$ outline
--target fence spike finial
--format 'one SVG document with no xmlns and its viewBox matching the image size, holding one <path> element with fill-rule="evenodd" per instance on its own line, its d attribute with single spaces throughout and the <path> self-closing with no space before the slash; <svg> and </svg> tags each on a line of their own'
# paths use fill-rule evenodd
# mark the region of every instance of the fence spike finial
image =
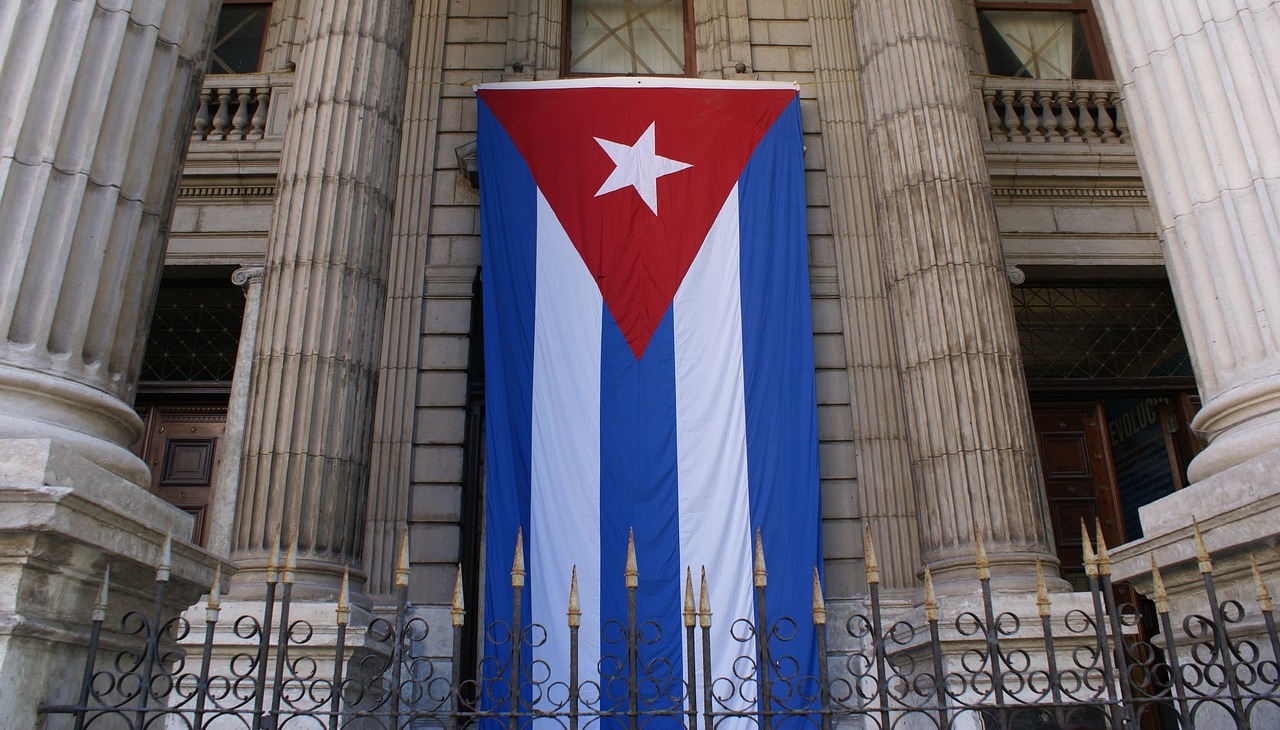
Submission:
<svg viewBox="0 0 1280 730">
<path fill-rule="evenodd" d="M 291 531 L 290 546 L 286 555 L 282 579 L 282 583 L 289 585 L 295 581 L 296 575 L 298 552 L 298 533 L 295 526 Z"/>
<path fill-rule="evenodd" d="M 701 579 L 698 612 L 699 618 L 699 626 L 704 629 L 712 627 L 712 610 L 709 596 L 709 592 L 705 566 L 701 567 Z"/>
<path fill-rule="evenodd" d="M 813 622 L 815 626 L 824 626 L 826 622 L 826 611 L 821 582 L 817 565 L 815 565 L 813 571 L 813 591 L 812 604 Z"/>
<path fill-rule="evenodd" d="M 1169 599 L 1154 555 L 1149 555 L 1152 575 L 1154 599 L 1158 613 L 1169 614 Z"/>
<path fill-rule="evenodd" d="M 938 606 L 934 584 L 932 579 L 931 570 L 926 565 L 924 576 L 924 608 L 927 622 L 934 623 L 938 621 Z"/>
<path fill-rule="evenodd" d="M 344 566 L 342 581 L 336 609 L 336 624 L 340 626 L 347 625 L 350 612 L 349 566 Z"/>
<path fill-rule="evenodd" d="M 758 526 L 755 533 L 755 545 L 753 567 L 753 585 L 758 588 L 763 588 L 767 586 L 767 571 L 764 554 L 761 531 Z"/>
<path fill-rule="evenodd" d="M 166 533 L 166 537 L 162 547 L 161 555 L 157 569 L 156 582 L 169 582 L 172 564 L 172 532 L 171 530 Z"/>
<path fill-rule="evenodd" d="M 582 607 L 577 596 L 577 566 L 575 565 L 568 581 L 568 611 L 565 613 L 568 618 L 568 628 L 575 629 L 582 625 Z"/>
<path fill-rule="evenodd" d="M 266 579 L 266 583 L 274 583 L 278 581 L 280 564 L 280 554 L 281 534 L 279 529 L 276 530 L 268 563 Z"/>
<path fill-rule="evenodd" d="M 1212 563 L 1197 519 L 1192 517 L 1193 526 L 1199 570 L 1201 574 L 1211 574 L 1213 570 Z"/>
<path fill-rule="evenodd" d="M 511 584 L 513 588 L 524 588 L 526 573 L 524 556 L 522 526 L 518 526 L 512 567 L 511 572 Z"/>
<path fill-rule="evenodd" d="M 682 611 L 683 626 L 687 628 L 693 628 L 696 624 L 696 609 L 692 582 L 691 567 L 686 566 L 686 578 Z"/>
<path fill-rule="evenodd" d="M 1110 576 L 1111 570 L 1111 562 L 1107 545 L 1103 534 L 1101 521 L 1095 517 L 1095 531 L 1097 543 L 1096 553 L 1097 557 L 1099 572 L 1101 576 Z"/>
<path fill-rule="evenodd" d="M 1251 566 L 1256 588 L 1256 597 L 1260 607 L 1263 612 L 1270 612 L 1273 610 L 1272 599 L 1268 589 L 1261 575 L 1256 555 L 1251 552 L 1250 555 Z"/>
<path fill-rule="evenodd" d="M 985 547 L 981 531 L 975 521 L 972 525 L 973 534 L 975 542 L 976 563 L 979 581 L 986 581 L 990 580 L 990 564 Z"/>
<path fill-rule="evenodd" d="M 456 572 L 454 588 L 451 607 L 451 624 L 454 628 L 458 628 L 462 626 L 465 620 L 465 611 L 463 585 L 462 566 L 459 565 Z"/>
<path fill-rule="evenodd" d="M 1098 574 L 1097 558 L 1094 552 L 1087 524 L 1082 517 L 1081 522 L 1082 552 L 1085 569 L 1088 576 L 1096 578 Z"/>
<path fill-rule="evenodd" d="M 1036 562 L 1037 595 L 1036 600 L 1039 616 L 1043 617 L 1047 617 L 1051 615 L 1051 607 L 1041 559 L 1037 557 Z"/>
<path fill-rule="evenodd" d="M 634 528 L 629 530 L 626 562 L 624 574 L 625 584 L 628 589 L 633 589 L 638 588 L 639 573 L 635 547 L 634 534 Z"/>
<path fill-rule="evenodd" d="M 103 574 L 103 579 L 97 594 L 92 614 L 92 621 L 105 621 L 108 601 L 110 574 L 110 564 L 108 563 L 105 568 Z"/>
<path fill-rule="evenodd" d="M 409 585 L 410 573 L 409 548 L 409 538 L 408 531 L 406 528 L 402 533 L 397 556 L 397 563 L 394 575 L 394 584 L 396 588 L 405 588 Z"/>
<path fill-rule="evenodd" d="M 868 586 L 880 583 L 880 573 L 876 554 L 874 548 L 869 525 L 865 521 L 863 525 L 864 541 L 864 554 L 865 570 Z"/>
</svg>

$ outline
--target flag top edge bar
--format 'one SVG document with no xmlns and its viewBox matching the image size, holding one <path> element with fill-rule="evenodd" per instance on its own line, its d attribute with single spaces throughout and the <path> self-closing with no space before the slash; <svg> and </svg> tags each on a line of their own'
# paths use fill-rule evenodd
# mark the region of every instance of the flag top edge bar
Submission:
<svg viewBox="0 0 1280 730">
<path fill-rule="evenodd" d="M 794 82 L 746 80 L 693 79 L 687 78 L 646 77 L 594 77 L 590 78 L 531 81 L 493 82 L 474 85 L 473 91 L 507 89 L 560 89 L 583 88 L 678 88 L 799 90 L 799 84 Z"/>
</svg>

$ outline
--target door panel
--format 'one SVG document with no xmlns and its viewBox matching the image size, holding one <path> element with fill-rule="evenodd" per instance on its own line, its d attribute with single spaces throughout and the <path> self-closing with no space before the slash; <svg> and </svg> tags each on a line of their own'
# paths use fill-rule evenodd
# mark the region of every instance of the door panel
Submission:
<svg viewBox="0 0 1280 730">
<path fill-rule="evenodd" d="M 222 406 L 179 404 L 154 404 L 138 408 L 144 417 L 145 433 L 137 451 L 151 469 L 152 475 L 151 490 L 159 496 L 195 517 L 193 541 L 203 546 L 206 540 L 207 511 L 213 495 L 219 444 L 225 431 L 226 408 Z"/>
<path fill-rule="evenodd" d="M 1100 403 L 1096 401 L 1081 402 L 1041 403 L 1032 407 L 1056 551 L 1063 567 L 1063 576 L 1081 589 L 1084 578 L 1082 544 L 1080 526 L 1082 520 L 1092 529 L 1097 520 L 1109 545 L 1117 545 L 1124 541 L 1124 532 L 1111 457 Z"/>
</svg>

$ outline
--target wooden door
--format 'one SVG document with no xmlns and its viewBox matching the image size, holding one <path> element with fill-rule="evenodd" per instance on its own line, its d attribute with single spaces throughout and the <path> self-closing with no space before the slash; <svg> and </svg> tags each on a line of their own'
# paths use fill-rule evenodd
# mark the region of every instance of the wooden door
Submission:
<svg viewBox="0 0 1280 730">
<path fill-rule="evenodd" d="M 1055 548 L 1063 569 L 1063 577 L 1072 582 L 1078 590 L 1086 588 L 1080 527 L 1082 519 L 1092 530 L 1096 520 L 1101 526 L 1108 545 L 1115 546 L 1125 541 L 1122 514 L 1101 402 L 1096 401 L 1077 402 L 1048 402 L 1032 406 L 1041 464 L 1045 481 L 1050 522 L 1054 532 Z"/>
<path fill-rule="evenodd" d="M 177 404 L 156 404 L 140 409 L 144 418 L 145 432 L 138 452 L 152 471 L 151 490 L 162 498 L 189 513 L 196 519 L 192 541 L 204 546 L 206 539 L 207 512 L 213 497 L 219 444 L 225 432 L 226 406 Z"/>
</svg>

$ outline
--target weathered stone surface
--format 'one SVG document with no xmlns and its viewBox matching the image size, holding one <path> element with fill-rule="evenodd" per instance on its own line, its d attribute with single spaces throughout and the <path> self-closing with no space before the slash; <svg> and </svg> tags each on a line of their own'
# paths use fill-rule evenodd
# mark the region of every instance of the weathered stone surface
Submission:
<svg viewBox="0 0 1280 730">
<path fill-rule="evenodd" d="M 297 538 L 299 550 L 297 596 L 333 592 L 345 564 L 360 566 L 373 417 L 406 82 L 411 1 L 322 0 L 308 5 L 285 138 L 267 256 L 251 384 L 251 408 L 231 554 L 247 572 L 233 584 L 237 591 L 257 591 L 274 541 Z M 333 59 L 339 59 L 345 73 L 335 78 Z"/>
<path fill-rule="evenodd" d="M 953 6 L 948 0 L 904 0 L 888 4 L 867 0 L 853 3 L 854 35 L 879 227 L 878 236 L 903 392 L 923 562 L 932 568 L 940 591 L 967 591 L 973 575 L 974 530 L 983 532 L 996 583 L 1029 585 L 1037 559 L 1053 564 L 1044 495 L 987 170 L 970 89 L 965 45 L 960 39 Z"/>
</svg>

